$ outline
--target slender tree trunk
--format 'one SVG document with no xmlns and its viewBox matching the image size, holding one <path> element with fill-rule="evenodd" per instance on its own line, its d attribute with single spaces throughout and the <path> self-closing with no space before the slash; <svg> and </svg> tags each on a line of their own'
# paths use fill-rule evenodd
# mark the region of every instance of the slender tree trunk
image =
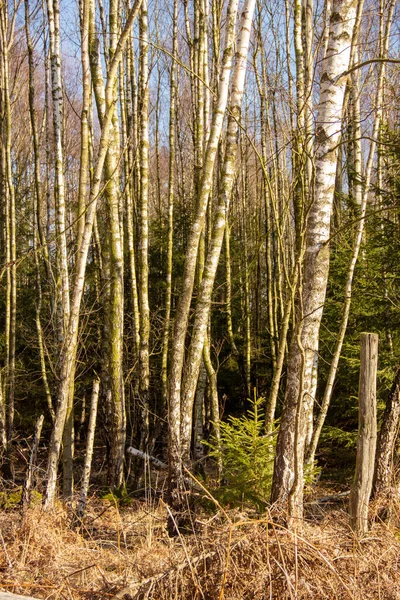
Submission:
<svg viewBox="0 0 400 600">
<path fill-rule="evenodd" d="M 6 424 L 6 408 L 3 393 L 3 385 L 1 371 L 0 372 L 0 441 L 2 450 L 1 455 L 7 448 Z"/>
<path fill-rule="evenodd" d="M 143 0 L 139 21 L 140 35 L 140 65 L 139 88 L 140 105 L 139 122 L 140 190 L 140 207 L 139 272 L 140 337 L 139 380 L 139 390 L 142 419 L 141 449 L 146 452 L 149 440 L 149 380 L 150 376 L 149 359 L 150 315 L 148 291 L 148 276 L 149 272 L 148 257 L 149 240 L 148 235 L 148 205 L 149 187 L 148 176 L 149 166 L 148 162 L 149 146 L 148 117 L 149 90 L 148 47 L 148 11 L 147 0 Z"/>
<path fill-rule="evenodd" d="M 110 132 L 110 141 L 107 153 L 104 172 L 107 183 L 105 193 L 109 218 L 109 249 L 110 273 L 109 302 L 105 313 L 106 327 L 106 341 L 107 353 L 104 367 L 108 372 L 108 378 L 110 385 L 110 397 L 111 405 L 109 410 L 110 422 L 110 458 L 108 472 L 108 484 L 112 487 L 120 487 L 123 482 L 123 469 L 125 448 L 126 422 L 123 370 L 124 285 L 123 278 L 124 272 L 122 231 L 120 211 L 119 170 L 119 156 L 120 146 L 119 127 L 117 111 L 114 110 Z M 120 5 L 118 0 L 111 0 L 109 10 L 109 61 L 114 56 L 117 47 L 120 18 L 119 12 Z M 114 84 L 113 97 L 113 102 L 117 103 L 117 79 Z"/>
<path fill-rule="evenodd" d="M 201 234 L 203 230 L 209 195 L 212 184 L 213 172 L 228 97 L 229 79 L 233 54 L 233 47 L 238 0 L 230 0 L 227 12 L 226 37 L 225 47 L 222 62 L 218 93 L 213 112 L 212 124 L 206 151 L 196 214 L 191 227 L 187 248 L 184 271 L 182 292 L 179 299 L 175 320 L 170 363 L 170 369 L 168 397 L 169 403 L 169 457 L 170 491 L 172 503 L 178 506 L 181 501 L 180 492 L 183 485 L 181 431 L 181 381 L 185 349 L 185 339 L 195 276 L 198 251 Z M 192 420 L 189 416 L 188 426 Z"/>
<path fill-rule="evenodd" d="M 6 408 L 6 433 L 8 442 L 12 439 L 14 424 L 15 368 L 16 320 L 17 288 L 16 239 L 16 224 L 15 191 L 13 182 L 11 148 L 11 109 L 9 83 L 9 49 L 13 41 L 13 27 L 9 23 L 8 4 L 3 4 L 0 8 L 0 42 L 2 95 L 1 93 L 2 109 L 0 125 L 1 149 L 2 193 L 4 194 L 5 214 L 5 244 L 6 248 L 5 255 L 7 285 L 6 290 L 5 325 L 5 352 L 6 356 L 5 367 L 5 378 L 3 392 Z"/>
<path fill-rule="evenodd" d="M 132 25 L 140 9 L 141 0 L 136 0 L 128 14 L 125 25 L 120 35 L 115 53 L 109 63 L 107 82 L 105 90 L 106 110 L 103 118 L 100 138 L 93 176 L 92 186 L 85 216 L 85 225 L 82 238 L 82 243 L 78 252 L 72 296 L 71 313 L 66 339 L 60 355 L 60 378 L 56 419 L 50 442 L 47 471 L 48 482 L 46 492 L 45 506 L 50 509 L 53 505 L 56 491 L 57 471 L 62 435 L 64 428 L 67 411 L 69 392 L 73 384 L 74 370 L 77 348 L 80 309 L 85 280 L 85 274 L 99 191 L 101 185 L 103 168 L 110 140 L 109 136 L 111 123 L 114 110 L 113 95 L 120 62 L 122 58 L 124 48 L 129 36 Z"/>
<path fill-rule="evenodd" d="M 60 344 L 64 344 L 70 316 L 70 298 L 69 269 L 66 228 L 67 226 L 66 217 L 63 134 L 64 105 L 61 70 L 60 25 L 60 11 L 59 0 L 47 0 L 47 12 L 49 32 L 50 54 L 51 83 L 53 114 L 53 129 L 55 149 L 55 176 L 54 189 L 55 193 L 56 231 L 58 240 L 57 249 L 57 263 L 59 274 L 59 286 L 61 301 L 58 308 L 60 312 L 59 327 Z M 73 400 L 74 388 L 71 380 L 67 402 L 67 411 L 63 434 L 63 497 L 70 497 L 73 492 L 73 459 L 74 455 Z"/>
<path fill-rule="evenodd" d="M 83 470 L 83 475 L 80 494 L 76 512 L 79 519 L 82 519 L 85 511 L 90 480 L 93 452 L 96 423 L 98 400 L 100 383 L 99 379 L 94 379 L 93 384 L 89 419 L 87 437 L 85 458 Z"/>
<path fill-rule="evenodd" d="M 198 297 L 193 326 L 192 335 L 182 387 L 182 404 L 181 443 L 184 448 L 191 436 L 193 403 L 196 385 L 207 329 L 210 311 L 213 286 L 224 236 L 226 217 L 233 185 L 237 147 L 237 131 L 241 113 L 241 106 L 246 70 L 246 64 L 255 0 L 247 0 L 243 8 L 234 69 L 230 104 L 222 179 L 217 209 L 215 214 L 210 244 Z"/>
<path fill-rule="evenodd" d="M 361 128 L 359 71 L 351 73 L 352 87 L 352 107 L 353 111 L 352 124 L 354 137 L 353 144 L 353 194 L 354 200 L 359 209 L 357 228 L 352 250 L 352 254 L 347 273 L 341 321 L 323 398 L 311 440 L 306 451 L 306 461 L 309 465 L 313 464 L 316 450 L 322 429 L 329 407 L 345 335 L 349 318 L 352 296 L 352 287 L 355 269 L 357 262 L 364 232 L 366 212 L 371 190 L 371 179 L 376 147 L 376 143 L 381 125 L 382 117 L 383 91 L 385 66 L 383 62 L 379 66 L 378 82 L 376 87 L 375 110 L 375 115 L 370 147 L 364 177 L 362 177 Z M 392 0 L 390 4 L 383 37 L 381 53 L 383 58 L 387 56 L 390 29 L 395 2 Z M 359 53 L 355 53 L 356 62 Z M 385 18 L 382 13 L 381 18 Z"/>
<path fill-rule="evenodd" d="M 212 426 L 212 434 L 218 448 L 220 447 L 220 442 L 221 438 L 220 431 L 220 418 L 219 401 L 217 383 L 217 374 L 212 363 L 210 352 L 209 333 L 205 341 L 203 351 L 203 361 L 207 374 L 209 385 L 208 391 L 209 395 Z M 218 469 L 218 475 L 221 476 L 222 472 L 222 462 L 219 457 L 217 465 Z"/>
<path fill-rule="evenodd" d="M 321 88 L 316 129 L 315 190 L 307 221 L 304 266 L 297 299 L 297 307 L 299 314 L 290 349 L 285 400 L 278 437 L 271 498 L 272 502 L 282 505 L 288 500 L 289 518 L 295 523 L 303 517 L 303 465 L 309 415 L 313 408 L 319 331 L 326 291 L 329 263 L 329 248 L 330 222 L 336 171 L 337 143 L 340 137 L 346 77 L 340 77 L 348 69 L 352 36 L 356 13 L 356 0 L 333 1 L 330 24 L 328 50 L 322 65 Z"/>
<path fill-rule="evenodd" d="M 29 507 L 31 496 L 31 491 L 32 485 L 34 478 L 34 470 L 36 466 L 38 450 L 39 446 L 42 428 L 44 420 L 44 416 L 42 414 L 37 420 L 35 426 L 35 430 L 31 452 L 29 462 L 27 473 L 22 493 L 22 504 L 24 509 Z"/>
<path fill-rule="evenodd" d="M 125 95 L 127 116 L 126 117 L 126 132 L 128 145 L 126 163 L 127 161 L 126 176 L 126 210 L 127 240 L 129 261 L 130 285 L 130 291 L 133 323 L 135 359 L 138 360 L 140 351 L 140 318 L 136 262 L 136 253 L 134 229 L 134 199 L 137 195 L 137 182 L 138 178 L 135 174 L 140 171 L 136 167 L 138 154 L 137 149 L 138 140 L 137 123 L 138 119 L 137 110 L 137 89 L 136 76 L 134 67 L 133 44 L 133 40 L 130 38 L 126 53 L 126 67 L 125 71 L 126 83 L 126 91 Z"/>
<path fill-rule="evenodd" d="M 90 4 L 89 0 L 80 0 L 80 18 L 81 42 L 82 87 L 83 87 L 80 140 L 81 145 L 80 152 L 79 186 L 78 193 L 78 214 L 77 237 L 77 248 L 81 246 L 84 224 L 84 213 L 86 206 L 86 200 L 88 192 L 89 164 L 89 118 L 91 98 L 90 64 L 89 53 L 89 32 Z"/>
<path fill-rule="evenodd" d="M 167 237 L 166 278 L 165 305 L 165 314 L 164 329 L 162 351 L 162 374 L 161 372 L 163 395 L 163 409 L 165 412 L 167 408 L 168 390 L 168 357 L 170 329 L 172 289 L 173 247 L 173 219 L 175 187 L 175 155 L 176 100 L 177 93 L 176 74 L 176 63 L 178 51 L 178 0 L 174 0 L 173 25 L 173 38 L 172 59 L 170 71 L 170 99 L 169 122 L 169 170 L 168 193 L 168 214 Z"/>
<path fill-rule="evenodd" d="M 207 372 L 203 362 L 201 365 L 197 383 L 194 404 L 193 431 L 193 456 L 196 463 L 202 459 L 204 455 L 204 446 L 202 442 L 204 438 L 204 404 L 207 382 Z M 202 466 L 199 468 L 198 464 L 195 469 L 201 472 Z"/>
<path fill-rule="evenodd" d="M 40 249 L 43 253 L 48 283 L 50 283 L 53 275 L 49 259 L 48 252 L 47 241 L 43 229 L 43 223 L 45 214 L 41 182 L 40 167 L 40 153 L 36 121 L 33 47 L 30 30 L 29 0 L 25 0 L 25 26 L 28 54 L 29 84 L 29 109 L 33 148 L 34 162 L 34 199 L 33 203 L 34 209 L 34 231 L 33 238 L 34 256 L 36 272 L 36 287 L 37 295 L 35 320 L 38 337 L 41 371 L 48 409 L 52 421 L 54 424 L 55 415 L 47 373 L 45 350 L 45 345 L 41 321 L 42 293 L 42 289 L 40 265 L 39 261 L 37 240 L 39 241 Z"/>
<path fill-rule="evenodd" d="M 53 126 L 55 149 L 55 188 L 56 210 L 56 224 L 58 240 L 57 249 L 59 254 L 58 259 L 58 265 L 60 277 L 62 320 L 62 339 L 64 339 L 70 312 L 69 276 L 66 228 L 65 186 L 64 169 L 63 130 L 63 118 L 64 108 L 61 69 L 60 28 L 60 13 L 59 0 L 47 0 L 47 11 L 49 31 L 51 79 L 51 85 L 53 105 Z"/>
</svg>

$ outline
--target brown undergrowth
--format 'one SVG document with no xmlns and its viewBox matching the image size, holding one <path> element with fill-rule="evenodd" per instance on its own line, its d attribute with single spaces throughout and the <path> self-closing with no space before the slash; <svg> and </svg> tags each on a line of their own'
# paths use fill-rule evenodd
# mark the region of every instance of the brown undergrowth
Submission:
<svg viewBox="0 0 400 600">
<path fill-rule="evenodd" d="M 350 529 L 345 505 L 331 509 L 315 504 L 297 535 L 272 523 L 267 514 L 259 517 L 240 511 L 219 511 L 214 514 L 198 514 L 192 521 L 193 531 L 170 538 L 167 532 L 168 507 L 161 501 L 151 504 L 137 501 L 133 506 L 121 507 L 108 501 L 91 500 L 83 525 L 79 530 L 71 528 L 71 513 L 61 506 L 52 513 L 43 512 L 40 507 L 32 508 L 23 513 L 16 509 L 0 512 L 0 589 L 47 599 L 97 600 L 104 599 L 202 600 L 333 599 L 394 600 L 400 597 L 400 547 L 399 530 L 376 517 L 367 538 L 357 541 Z"/>
</svg>

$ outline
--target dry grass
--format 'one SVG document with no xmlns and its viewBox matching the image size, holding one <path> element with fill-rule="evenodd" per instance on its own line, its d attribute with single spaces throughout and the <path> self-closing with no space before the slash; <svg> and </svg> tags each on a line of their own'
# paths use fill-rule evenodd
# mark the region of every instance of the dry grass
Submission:
<svg viewBox="0 0 400 600">
<path fill-rule="evenodd" d="M 321 508 L 303 525 L 301 534 L 296 535 L 271 522 L 268 518 L 251 518 L 242 512 L 232 511 L 197 516 L 193 533 L 169 538 L 167 532 L 168 509 L 162 502 L 151 507 L 141 502 L 129 507 L 120 508 L 105 501 L 92 501 L 89 506 L 84 529 L 72 531 L 69 515 L 63 507 L 50 514 L 34 508 L 23 514 L 15 510 L 0 512 L 0 588 L 13 592 L 33 595 L 39 598 L 80 600 L 116 598 L 125 599 L 205 600 L 330 599 L 379 600 L 400 598 L 400 542 L 396 527 L 387 525 L 376 519 L 367 538 L 357 543 L 350 529 L 345 508 L 332 510 Z"/>
</svg>

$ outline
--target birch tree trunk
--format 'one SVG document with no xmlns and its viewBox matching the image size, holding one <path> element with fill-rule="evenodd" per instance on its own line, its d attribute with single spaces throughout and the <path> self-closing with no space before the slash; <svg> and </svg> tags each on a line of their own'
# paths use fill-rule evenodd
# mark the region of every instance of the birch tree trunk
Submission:
<svg viewBox="0 0 400 600">
<path fill-rule="evenodd" d="M 60 276 L 61 303 L 62 315 L 62 340 L 64 340 L 70 312 L 69 276 L 66 228 L 65 188 L 64 165 L 63 134 L 63 118 L 64 108 L 61 67 L 60 34 L 60 11 L 59 0 L 47 0 L 47 12 L 49 29 L 51 84 L 53 107 L 53 126 L 55 149 L 55 177 L 56 223 L 58 241 L 57 248 L 58 254 L 58 265 Z"/>
<path fill-rule="evenodd" d="M 148 119 L 149 88 L 148 49 L 148 5 L 147 0 L 143 0 L 139 19 L 140 41 L 139 39 L 140 54 L 139 95 L 140 99 L 139 126 L 140 191 L 139 244 L 139 298 L 140 320 L 140 345 L 139 368 L 139 391 L 142 417 L 141 436 L 141 449 L 146 452 L 149 440 L 149 379 L 150 375 L 149 364 L 150 311 L 149 307 L 148 284 L 149 267 L 148 262 L 149 235 L 148 212 L 149 183 L 148 179 L 149 165 L 149 142 Z"/>
<path fill-rule="evenodd" d="M 168 396 L 169 406 L 169 458 L 170 492 L 172 503 L 180 505 L 180 492 L 184 485 L 182 469 L 181 420 L 181 382 L 185 350 L 185 339 L 196 270 L 197 257 L 201 234 L 203 230 L 209 195 L 212 184 L 213 171 L 228 97 L 229 79 L 232 62 L 235 28 L 238 0 L 230 0 L 227 11 L 226 37 L 217 97 L 213 111 L 212 123 L 206 151 L 196 213 L 191 228 L 187 248 L 184 270 L 182 292 L 177 306 L 171 352 Z"/>
<path fill-rule="evenodd" d="M 316 126 L 315 177 L 315 188 L 307 219 L 304 266 L 298 293 L 297 304 L 299 315 L 291 344 L 289 356 L 286 393 L 277 444 L 271 500 L 274 504 L 284 505 L 288 500 L 288 514 L 293 524 L 303 517 L 303 490 L 304 480 L 303 467 L 307 428 L 312 412 L 314 400 L 319 331 L 326 291 L 329 263 L 329 246 L 330 224 L 336 173 L 337 143 L 340 137 L 346 78 L 340 76 L 348 69 L 352 36 L 356 13 L 356 0 L 335 0 L 332 6 L 327 54 L 322 63 L 321 88 Z"/>
<path fill-rule="evenodd" d="M 85 216 L 85 225 L 82 238 L 82 244 L 78 251 L 71 305 L 71 312 L 66 339 L 63 345 L 60 357 L 60 378 L 56 418 L 50 442 L 47 470 L 48 481 L 46 490 L 45 507 L 50 509 L 53 505 L 55 497 L 57 476 L 57 469 L 62 437 L 67 411 L 67 406 L 70 390 L 73 385 L 81 301 L 84 288 L 87 259 L 95 217 L 98 197 L 102 180 L 102 173 L 110 140 L 109 136 L 112 118 L 114 113 L 114 88 L 117 78 L 119 65 L 122 58 L 124 48 L 128 39 L 132 25 L 140 9 L 141 0 L 135 0 L 128 14 L 125 25 L 121 33 L 113 56 L 108 65 L 108 75 L 105 89 L 106 109 L 102 122 L 101 132 L 93 176 L 92 186 Z"/>
<path fill-rule="evenodd" d="M 125 159 L 126 169 L 126 221 L 128 253 L 129 261 L 128 261 L 130 277 L 130 292 L 132 311 L 134 338 L 134 355 L 136 360 L 139 360 L 140 348 L 140 326 L 138 288 L 137 283 L 136 254 L 134 227 L 134 199 L 137 195 L 137 183 L 138 177 L 134 174 L 140 170 L 136 168 L 137 156 L 136 146 L 138 142 L 137 121 L 138 121 L 137 108 L 137 92 L 136 75 L 134 67 L 134 59 L 133 40 L 131 35 L 126 52 L 126 66 L 125 70 L 126 88 L 125 96 L 126 108 L 126 133 L 128 146 Z"/>
<path fill-rule="evenodd" d="M 241 103 L 245 79 L 247 56 L 250 39 L 250 34 L 255 4 L 255 0 L 247 0 L 243 8 L 235 58 L 235 65 L 233 74 L 224 160 L 219 198 L 214 219 L 209 249 L 199 292 L 193 325 L 192 336 L 182 386 L 182 409 L 181 438 L 182 448 L 190 446 L 190 442 L 192 426 L 193 404 L 200 365 L 208 325 L 213 287 L 223 241 L 227 213 L 234 180 L 238 125 L 241 115 Z"/>
<path fill-rule="evenodd" d="M 59 335 L 60 345 L 64 344 L 70 316 L 70 300 L 69 267 L 66 230 L 67 224 L 66 219 L 64 161 L 63 134 L 64 103 L 61 70 L 60 25 L 60 11 L 59 0 L 47 0 L 47 13 L 49 32 L 51 84 L 53 115 L 53 129 L 55 149 L 55 179 L 54 184 L 57 242 L 57 264 L 59 275 L 58 287 L 60 291 L 61 301 L 58 307 L 60 313 L 59 324 Z M 63 493 L 66 498 L 73 494 L 73 467 L 74 445 L 73 414 L 73 385 L 71 385 L 68 394 L 66 419 L 63 434 Z"/>
<path fill-rule="evenodd" d="M 5 207 L 5 253 L 6 283 L 5 330 L 5 375 L 2 394 L 5 404 L 6 430 L 7 444 L 13 436 L 14 420 L 15 369 L 16 319 L 17 287 L 16 225 L 15 192 L 12 173 L 11 136 L 11 129 L 12 125 L 11 112 L 9 72 L 9 51 L 13 42 L 15 13 L 10 22 L 8 3 L 3 3 L 0 7 L 0 57 L 1 103 L 0 132 L 1 190 Z"/>
<path fill-rule="evenodd" d="M 83 475 L 79 500 L 76 511 L 78 519 L 82 519 L 85 511 L 90 480 L 93 452 L 96 423 L 98 400 L 100 382 L 98 378 L 93 381 L 91 400 L 91 404 L 88 427 L 85 458 L 83 470 Z"/>
<path fill-rule="evenodd" d="M 81 143 L 80 154 L 79 186 L 78 193 L 78 213 L 77 236 L 77 248 L 81 246 L 84 224 L 84 213 L 86 206 L 86 202 L 88 191 L 89 167 L 89 116 L 91 100 L 90 61 L 89 56 L 89 32 L 90 4 L 89 0 L 80 0 L 80 18 L 81 40 L 81 55 L 83 95 L 82 100 L 80 142 Z"/>
<path fill-rule="evenodd" d="M 162 368 L 161 375 L 163 390 L 163 409 L 165 412 L 167 408 L 168 390 L 168 360 L 170 331 L 172 287 L 173 249 L 173 223 L 175 184 L 175 155 L 176 100 L 177 93 L 176 76 L 176 65 L 178 49 L 178 0 L 174 0 L 173 25 L 173 38 L 172 59 L 170 71 L 170 99 L 169 122 L 169 169 L 168 174 L 169 178 L 168 185 L 168 208 L 166 278 L 165 303 L 164 329 L 162 351 Z"/>
<path fill-rule="evenodd" d="M 306 451 L 306 463 L 311 466 L 314 461 L 315 454 L 322 429 L 329 407 L 349 317 L 352 297 L 352 287 L 355 269 L 357 263 L 363 237 L 367 208 L 371 191 L 371 179 L 376 147 L 376 141 L 379 135 L 382 119 L 382 111 L 385 65 L 382 61 L 379 67 L 375 98 L 375 113 L 374 122 L 367 162 L 363 177 L 362 170 L 361 135 L 360 97 L 361 92 L 359 83 L 360 75 L 359 71 L 355 71 L 351 74 L 352 100 L 351 106 L 352 110 L 353 144 L 353 195 L 355 203 L 359 208 L 358 221 L 352 250 L 352 254 L 347 273 L 343 306 L 341 320 L 335 348 L 321 405 L 311 440 Z M 382 22 L 386 17 L 386 24 L 382 23 L 381 58 L 387 57 L 390 30 L 391 26 L 395 1 L 392 0 L 388 8 L 388 15 L 381 14 Z M 355 61 L 357 62 L 359 52 L 355 51 Z"/>
<path fill-rule="evenodd" d="M 105 257 L 108 262 L 107 268 L 109 272 L 105 289 L 104 324 L 104 346 L 105 352 L 103 368 L 103 383 L 105 399 L 109 404 L 106 408 L 108 420 L 110 452 L 108 470 L 108 485 L 113 488 L 122 486 L 126 424 L 123 372 L 123 334 L 124 314 L 123 253 L 122 230 L 120 210 L 119 171 L 119 154 L 120 148 L 119 125 L 117 111 L 114 109 L 109 135 L 109 144 L 105 161 L 104 174 L 107 183 L 105 190 L 109 226 L 108 230 L 107 251 Z M 110 61 L 116 52 L 120 22 L 120 4 L 118 0 L 111 0 L 109 7 L 109 33 L 108 48 Z M 105 115 L 105 89 L 97 99 L 98 106 L 103 103 L 101 114 Z M 117 104 L 117 79 L 114 84 L 112 103 Z M 99 71 L 97 77 L 102 78 Z"/>
<path fill-rule="evenodd" d="M 47 241 L 43 229 L 43 225 L 45 214 L 44 200 L 42 190 L 40 168 L 40 152 L 36 119 L 35 100 L 34 65 L 34 49 L 30 32 L 30 15 L 29 0 L 25 0 L 25 26 L 28 54 L 29 86 L 29 112 L 32 137 L 34 161 L 34 201 L 33 199 L 34 224 L 33 245 L 35 253 L 34 260 L 35 260 L 37 297 L 36 306 L 36 326 L 38 337 L 41 371 L 48 409 L 52 422 L 54 423 L 55 416 L 49 382 L 48 382 L 42 325 L 41 321 L 42 289 L 41 277 L 37 241 L 39 241 L 39 247 L 43 254 L 48 282 L 51 282 L 53 275 L 49 259 Z"/>
</svg>

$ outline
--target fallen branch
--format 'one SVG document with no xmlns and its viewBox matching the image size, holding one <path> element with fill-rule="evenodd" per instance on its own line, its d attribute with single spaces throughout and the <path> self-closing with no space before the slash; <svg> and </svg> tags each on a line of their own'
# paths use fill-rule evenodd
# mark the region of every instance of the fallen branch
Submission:
<svg viewBox="0 0 400 600">
<path fill-rule="evenodd" d="M 144 452 L 132 447 L 127 447 L 126 452 L 151 464 L 155 468 L 162 471 L 168 470 L 168 465 L 162 461 Z M 197 479 L 186 469 L 185 469 L 189 474 L 191 478 L 184 478 L 184 481 L 187 485 L 189 489 L 194 489 L 198 491 L 203 491 L 204 487 L 197 483 Z"/>
<path fill-rule="evenodd" d="M 320 504 L 340 502 L 344 500 L 350 493 L 350 491 L 347 491 L 333 495 L 326 496 L 307 503 L 305 503 L 309 505 L 316 504 Z"/>
<path fill-rule="evenodd" d="M 163 470 L 168 470 L 168 465 L 160 460 L 138 449 L 132 447 L 128 447 L 126 451 L 134 456 L 143 460 L 143 461 L 151 463 L 156 469 Z"/>
</svg>

